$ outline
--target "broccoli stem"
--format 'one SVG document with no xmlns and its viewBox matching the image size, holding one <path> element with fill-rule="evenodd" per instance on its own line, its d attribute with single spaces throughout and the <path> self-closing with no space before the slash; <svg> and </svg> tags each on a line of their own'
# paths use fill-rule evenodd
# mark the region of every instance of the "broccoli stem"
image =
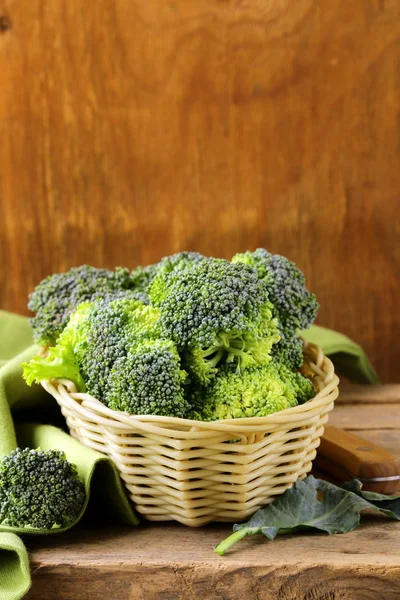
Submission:
<svg viewBox="0 0 400 600">
<path fill-rule="evenodd" d="M 214 550 L 217 554 L 221 556 L 225 554 L 230 547 L 245 537 L 254 533 L 254 529 L 246 528 L 242 528 L 234 533 L 224 540 L 219 544 L 218 544 Z"/>
</svg>

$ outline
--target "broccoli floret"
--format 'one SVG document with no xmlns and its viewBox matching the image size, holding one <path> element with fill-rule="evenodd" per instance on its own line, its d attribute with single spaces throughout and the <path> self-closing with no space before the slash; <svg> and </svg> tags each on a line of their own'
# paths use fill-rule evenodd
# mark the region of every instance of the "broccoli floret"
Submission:
<svg viewBox="0 0 400 600">
<path fill-rule="evenodd" d="M 282 339 L 273 348 L 271 354 L 273 355 L 275 362 L 280 362 L 287 365 L 289 369 L 293 370 L 294 369 L 300 368 L 303 362 L 303 342 L 296 333 L 291 337 L 280 338 Z"/>
<path fill-rule="evenodd" d="M 46 357 L 35 357 L 28 363 L 24 365 L 24 376 L 28 384 L 48 378 L 65 378 L 73 380 L 80 391 L 86 391 L 106 403 L 109 376 L 114 363 L 119 358 L 127 355 L 131 348 L 144 339 L 162 337 L 162 332 L 159 322 L 159 310 L 129 296 L 115 300 L 110 297 L 80 304 L 71 316 L 68 324 L 60 335 L 56 346 L 49 348 Z"/>
<path fill-rule="evenodd" d="M 79 267 L 72 268 L 68 272 L 55 274 L 42 281 L 30 296 L 28 308 L 37 314 L 30 321 L 33 328 L 35 341 L 43 345 L 54 344 L 68 322 L 70 316 L 80 303 L 98 298 L 103 298 L 111 294 L 126 294 L 126 290 L 133 287 L 129 270 L 119 267 L 112 271 L 97 268 L 86 265 Z M 146 299 L 142 295 L 141 300 Z"/>
<path fill-rule="evenodd" d="M 111 409 L 139 415 L 156 415 L 180 417 L 184 417 L 188 410 L 189 405 L 185 397 L 184 385 L 187 375 L 180 365 L 180 357 L 172 341 L 148 340 L 139 344 L 128 354 L 116 360 L 111 371 L 109 383 L 108 404 Z"/>
<path fill-rule="evenodd" d="M 75 382 L 80 391 L 86 391 L 111 408 L 135 414 L 155 414 L 167 416 L 182 416 L 188 407 L 183 387 L 186 377 L 185 371 L 180 368 L 180 357 L 172 341 L 163 339 L 164 333 L 160 323 L 159 309 L 129 298 L 115 300 L 105 299 L 81 304 L 71 318 L 58 340 L 57 346 L 49 348 L 47 357 L 36 357 L 24 366 L 24 377 L 28 383 L 48 378 L 68 378 Z"/>
<path fill-rule="evenodd" d="M 58 450 L 51 450 L 47 451 L 18 448 L 0 459 L 0 524 L 16 527 L 29 527 L 43 529 L 50 529 L 56 526 L 65 527 L 74 522 L 83 508 L 85 497 L 84 485 L 80 480 L 75 466 L 68 462 L 64 453 Z"/>
<path fill-rule="evenodd" d="M 149 290 L 149 297 L 152 304 L 161 310 L 161 322 L 169 338 L 173 340 L 182 354 L 185 366 L 204 383 L 210 382 L 218 364 L 232 363 L 239 369 L 268 362 L 271 346 L 279 340 L 276 321 L 272 316 L 272 306 L 268 298 L 268 289 L 267 282 L 259 278 L 256 269 L 244 264 L 233 264 L 225 260 L 211 258 L 202 260 L 187 269 L 158 273 Z"/>
<path fill-rule="evenodd" d="M 315 391 L 311 380 L 301 374 L 300 372 L 291 370 L 286 364 L 281 362 L 282 363 L 275 363 L 280 377 L 285 384 L 291 385 L 297 400 L 298 404 L 302 404 L 313 398 L 315 395 Z"/>
<path fill-rule="evenodd" d="M 133 270 L 130 275 L 130 279 L 132 283 L 134 289 L 147 295 L 147 291 L 151 283 L 157 274 L 160 263 L 155 263 L 144 267 L 140 265 Z"/>
<path fill-rule="evenodd" d="M 209 385 L 205 388 L 198 388 L 194 390 L 191 400 L 193 411 L 189 414 L 190 418 L 206 421 L 225 419 L 265 416 L 297 405 L 296 395 L 292 385 L 282 380 L 275 364 L 271 362 L 264 366 L 245 370 L 239 374 L 228 368 L 221 369 Z"/>
<path fill-rule="evenodd" d="M 168 273 L 178 270 L 184 270 L 193 266 L 206 259 L 206 257 L 201 254 L 196 252 L 185 251 L 183 252 L 177 253 L 170 256 L 163 257 L 160 262 L 158 272 L 162 271 Z"/>
<path fill-rule="evenodd" d="M 278 320 L 278 328 L 281 340 L 273 350 L 273 354 L 286 355 L 287 362 L 294 367 L 300 367 L 303 361 L 302 350 L 302 345 L 297 336 L 297 330 L 308 328 L 314 322 L 319 306 L 315 296 L 306 289 L 304 275 L 293 262 L 283 256 L 271 254 L 265 249 L 260 248 L 252 252 L 248 251 L 243 254 L 237 254 L 232 259 L 232 263 L 242 263 L 257 268 L 260 279 L 268 281 L 269 296 L 274 308 L 274 315 Z"/>
<path fill-rule="evenodd" d="M 152 282 L 158 273 L 163 272 L 168 273 L 174 270 L 182 270 L 190 267 L 205 259 L 204 256 L 196 252 L 182 252 L 164 257 L 158 262 L 144 267 L 139 266 L 134 269 L 131 274 L 131 279 L 135 289 L 142 291 L 143 293 L 147 293 Z"/>
</svg>

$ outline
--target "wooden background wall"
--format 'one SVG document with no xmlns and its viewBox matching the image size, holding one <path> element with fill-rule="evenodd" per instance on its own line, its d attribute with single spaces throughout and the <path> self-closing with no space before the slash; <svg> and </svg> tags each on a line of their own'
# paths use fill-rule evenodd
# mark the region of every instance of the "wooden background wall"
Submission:
<svg viewBox="0 0 400 600">
<path fill-rule="evenodd" d="M 186 248 L 227 258 L 237 251 L 263 246 L 296 260 L 322 304 L 319 323 L 345 332 L 364 345 L 384 380 L 399 380 L 400 294 L 400 0 L 87 0 L 0 0 L 0 307 L 26 313 L 27 293 L 47 274 L 87 262 L 98 266 L 137 265 Z"/>
</svg>

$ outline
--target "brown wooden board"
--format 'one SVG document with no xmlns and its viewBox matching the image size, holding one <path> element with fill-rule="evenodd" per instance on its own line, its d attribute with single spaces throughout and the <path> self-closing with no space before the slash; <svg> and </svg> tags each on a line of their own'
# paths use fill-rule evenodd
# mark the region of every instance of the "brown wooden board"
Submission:
<svg viewBox="0 0 400 600">
<path fill-rule="evenodd" d="M 0 0 L 0 308 L 25 312 L 28 293 L 45 275 L 84 263 L 110 267 L 151 262 L 184 248 L 224 257 L 262 245 L 298 261 L 321 304 L 319 323 L 346 333 L 363 345 L 383 380 L 396 381 L 400 357 L 399 266 L 400 176 L 399 161 L 400 51 L 400 0 L 281 0 L 277 2 L 261 0 L 129 0 Z"/>
<path fill-rule="evenodd" d="M 31 559 L 34 585 L 27 597 L 31 600 L 118 600 L 190 600 L 194 599 L 243 600 L 380 600 L 397 600 L 400 596 L 400 527 L 384 520 L 371 520 L 358 530 L 345 535 L 329 536 L 321 534 L 280 538 L 271 543 L 260 537 L 247 538 L 228 554 L 221 558 L 213 552 L 213 547 L 232 531 L 228 525 L 209 526 L 194 530 L 175 524 L 143 525 L 136 529 L 74 530 L 62 536 L 30 541 Z"/>
</svg>

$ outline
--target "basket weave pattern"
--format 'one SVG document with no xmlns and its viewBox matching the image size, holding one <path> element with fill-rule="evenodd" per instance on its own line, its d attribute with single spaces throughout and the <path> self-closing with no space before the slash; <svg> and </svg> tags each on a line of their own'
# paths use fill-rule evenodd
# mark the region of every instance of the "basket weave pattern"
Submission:
<svg viewBox="0 0 400 600">
<path fill-rule="evenodd" d="M 305 404 L 264 417 L 206 422 L 156 416 L 134 416 L 111 410 L 90 395 L 77 392 L 73 383 L 66 380 L 43 381 L 42 386 L 57 399 L 72 435 L 84 444 L 111 457 L 118 469 L 137 511 L 147 519 L 156 521 L 175 520 L 189 526 L 199 526 L 214 521 L 236 522 L 247 518 L 261 507 L 267 504 L 310 471 L 323 429 L 338 393 L 338 380 L 330 360 L 325 357 L 320 348 L 312 344 L 304 344 L 305 365 L 315 374 L 313 380 L 317 395 Z"/>
</svg>

